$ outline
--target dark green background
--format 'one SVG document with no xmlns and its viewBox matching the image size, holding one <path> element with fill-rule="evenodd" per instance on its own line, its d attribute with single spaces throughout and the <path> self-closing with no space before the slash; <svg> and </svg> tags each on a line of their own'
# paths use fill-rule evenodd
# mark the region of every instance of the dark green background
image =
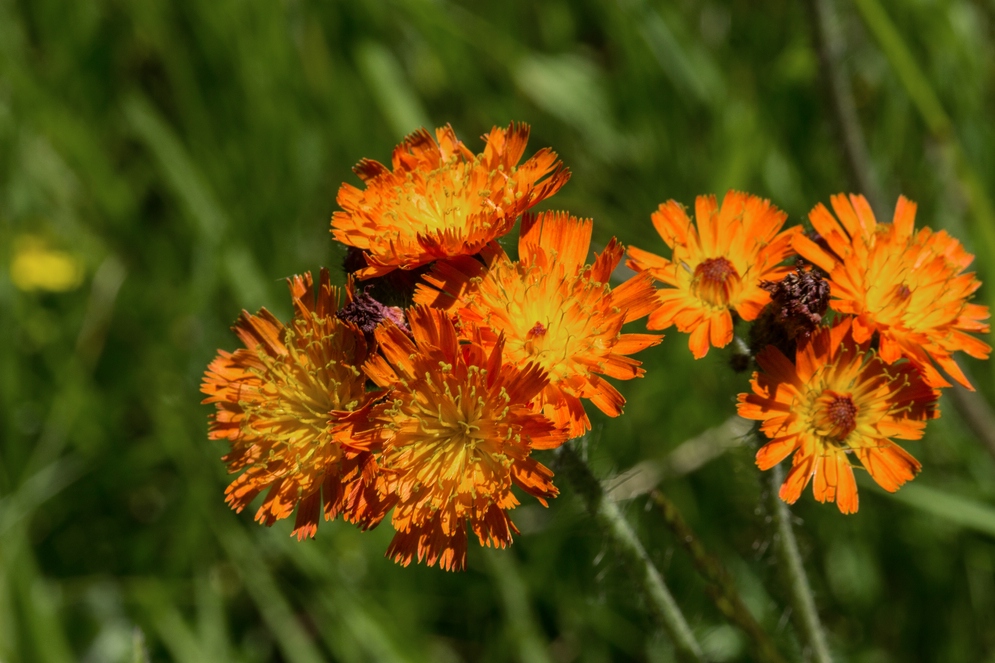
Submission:
<svg viewBox="0 0 995 663">
<path fill-rule="evenodd" d="M 612 237 L 663 253 L 648 216 L 658 203 L 736 187 L 771 198 L 799 224 L 813 205 L 850 186 L 803 2 L 507 1 L 503 2 L 251 0 L 100 1 L 0 0 L 0 545 L 0 662 L 140 661 L 142 639 L 152 661 L 546 661 L 673 660 L 602 537 L 568 489 L 547 511 L 532 503 L 514 513 L 523 535 L 503 554 L 471 547 L 467 573 L 450 574 L 419 566 L 403 569 L 382 558 L 390 527 L 363 534 L 340 522 L 322 524 L 314 541 L 290 540 L 288 520 L 266 529 L 224 507 L 223 444 L 206 440 L 207 406 L 199 405 L 199 378 L 218 347 L 236 347 L 229 327 L 242 307 L 290 313 L 283 277 L 342 261 L 327 231 L 336 191 L 362 156 L 385 161 L 407 131 L 450 123 L 474 151 L 485 131 L 514 120 L 533 124 L 529 152 L 552 145 L 574 173 L 569 185 L 544 205 L 594 217 L 598 245 Z M 849 518 L 805 495 L 794 510 L 803 555 L 838 661 L 995 661 L 995 463 L 944 396 L 944 416 L 907 448 L 924 463 L 923 475 L 892 498 L 862 482 L 860 513 Z M 993 2 L 933 0 L 839 0 L 842 57 L 877 174 L 891 204 L 900 191 L 920 203 L 918 223 L 949 229 L 977 254 L 981 277 L 995 276 L 989 192 L 995 192 Z M 693 363 L 684 336 L 671 329 L 662 345 L 642 353 L 647 378 L 619 385 L 630 402 L 619 420 L 596 419 L 589 450 L 595 472 L 606 479 L 642 461 L 663 462 L 679 444 L 728 419 L 747 378 L 729 371 L 723 351 Z M 799 652 L 777 578 L 760 478 L 747 447 L 736 446 L 688 475 L 670 476 L 662 484 L 707 544 L 730 567 L 751 608 L 791 659 Z M 686 555 L 642 496 L 625 506 L 709 655 L 718 661 L 748 661 L 746 643 L 708 601 Z M 65 293 L 21 292 L 8 276 L 16 238 L 38 234 L 84 261 L 87 276 L 81 288 Z M 982 392 L 992 392 L 992 366 L 968 363 Z"/>
</svg>

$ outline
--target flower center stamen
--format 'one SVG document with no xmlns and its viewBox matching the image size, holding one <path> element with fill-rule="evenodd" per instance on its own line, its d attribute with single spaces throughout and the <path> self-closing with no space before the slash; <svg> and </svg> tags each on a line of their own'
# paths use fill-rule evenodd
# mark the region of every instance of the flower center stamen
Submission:
<svg viewBox="0 0 995 663">
<path fill-rule="evenodd" d="M 692 286 L 695 293 L 704 301 L 711 305 L 724 307 L 728 306 L 734 288 L 738 287 L 740 280 L 740 276 L 731 262 L 724 257 L 704 259 L 695 269 Z"/>
<path fill-rule="evenodd" d="M 849 394 L 840 394 L 827 389 L 817 400 L 818 406 L 815 421 L 818 433 L 824 437 L 836 443 L 842 443 L 856 427 L 857 408 Z"/>
</svg>

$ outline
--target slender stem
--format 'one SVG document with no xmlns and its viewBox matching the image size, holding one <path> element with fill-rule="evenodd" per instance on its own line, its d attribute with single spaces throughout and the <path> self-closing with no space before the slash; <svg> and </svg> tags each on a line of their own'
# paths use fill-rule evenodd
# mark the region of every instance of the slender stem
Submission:
<svg viewBox="0 0 995 663">
<path fill-rule="evenodd" d="M 698 537 L 684 519 L 676 505 L 659 489 L 654 489 L 649 496 L 660 509 L 666 523 L 682 546 L 688 551 L 695 567 L 707 582 L 706 591 L 717 607 L 731 622 L 735 624 L 749 637 L 754 660 L 772 663 L 787 663 L 770 638 L 750 612 L 743 601 L 732 578 L 720 561 L 706 550 Z"/>
<path fill-rule="evenodd" d="M 682 660 L 700 662 L 704 660 L 702 651 L 679 607 L 667 587 L 661 574 L 653 564 L 631 527 L 615 503 L 607 497 L 600 483 L 593 475 L 587 465 L 569 443 L 560 448 L 558 467 L 584 501 L 588 510 L 602 528 L 614 545 L 624 566 L 631 574 L 654 618 L 668 633 Z"/>
<path fill-rule="evenodd" d="M 816 663 L 832 663 L 821 622 L 819 618 L 814 599 L 803 565 L 791 523 L 791 513 L 787 505 L 778 495 L 779 488 L 784 479 L 784 471 L 780 464 L 770 470 L 770 483 L 769 498 L 776 528 L 775 549 L 778 555 L 783 578 L 786 582 L 793 609 L 796 625 L 808 650 Z"/>
</svg>

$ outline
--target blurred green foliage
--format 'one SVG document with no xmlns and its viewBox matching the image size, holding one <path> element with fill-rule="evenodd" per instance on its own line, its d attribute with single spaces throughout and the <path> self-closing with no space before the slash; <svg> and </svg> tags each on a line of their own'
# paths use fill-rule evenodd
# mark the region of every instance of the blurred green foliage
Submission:
<svg viewBox="0 0 995 663">
<path fill-rule="evenodd" d="M 207 406 L 199 405 L 199 378 L 216 349 L 236 346 L 228 327 L 242 308 L 290 312 L 282 277 L 342 261 L 327 231 L 338 186 L 362 156 L 388 161 L 391 148 L 411 129 L 450 123 L 475 151 L 480 133 L 513 120 L 533 124 L 530 151 L 552 145 L 575 174 L 549 206 L 596 218 L 595 235 L 662 251 L 648 216 L 660 201 L 737 187 L 771 198 L 799 223 L 812 205 L 849 186 L 805 7 L 789 0 L 650 2 L 646 0 L 459 3 L 443 0 L 368 2 L 229 0 L 163 2 L 0 0 L 0 582 L 0 662 L 248 661 L 670 661 L 673 650 L 654 630 L 603 539 L 568 490 L 547 509 L 527 504 L 513 514 L 523 533 L 508 552 L 471 549 L 466 574 L 396 566 L 383 558 L 390 527 L 363 534 L 343 523 L 322 523 L 315 541 L 291 541 L 289 521 L 267 529 L 225 508 L 223 445 L 206 441 Z M 945 413 L 910 450 L 924 463 L 923 475 L 894 499 L 863 484 L 861 512 L 847 518 L 805 496 L 795 509 L 802 548 L 833 649 L 841 661 L 995 661 L 995 463 L 945 401 Z M 839 1 L 846 65 L 879 179 L 891 200 L 902 192 L 920 203 L 919 223 L 948 228 L 978 254 L 982 276 L 995 277 L 986 192 L 995 192 L 995 5 L 979 0 Z M 672 330 L 663 345 L 642 353 L 648 376 L 619 386 L 630 402 L 619 420 L 597 419 L 587 452 L 597 473 L 606 479 L 640 462 L 665 462 L 683 441 L 725 421 L 747 379 L 728 370 L 722 351 L 693 363 L 682 335 Z M 753 612 L 792 659 L 799 655 L 775 576 L 761 481 L 748 449 L 739 445 L 690 473 L 667 472 L 662 485 L 711 549 L 729 566 Z M 748 661 L 746 643 L 708 601 L 688 559 L 642 496 L 625 507 L 712 660 Z M 39 238 L 83 265 L 84 284 L 66 292 L 18 289 L 10 267 L 22 238 Z M 991 367 L 971 365 L 983 393 L 995 386 Z"/>
</svg>

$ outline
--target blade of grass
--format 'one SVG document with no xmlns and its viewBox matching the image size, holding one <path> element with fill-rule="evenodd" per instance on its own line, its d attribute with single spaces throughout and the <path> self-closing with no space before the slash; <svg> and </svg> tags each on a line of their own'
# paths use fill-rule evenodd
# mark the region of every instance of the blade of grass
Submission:
<svg viewBox="0 0 995 663">
<path fill-rule="evenodd" d="M 972 530 L 991 536 L 995 536 L 995 507 L 970 498 L 961 496 L 939 489 L 911 482 L 893 494 L 879 488 L 876 483 L 868 479 L 863 479 L 862 484 L 899 502 L 935 516 L 949 524 Z"/>
<path fill-rule="evenodd" d="M 232 562 L 239 570 L 247 591 L 254 601 L 285 659 L 291 663 L 321 663 L 325 658 L 305 631 L 266 565 L 255 553 L 257 549 L 243 529 L 236 523 L 231 515 L 214 514 L 211 520 L 218 540 Z"/>
<path fill-rule="evenodd" d="M 388 48 L 379 42 L 368 41 L 359 45 L 356 51 L 356 57 L 360 71 L 365 79 L 390 127 L 399 136 L 404 136 L 421 127 L 431 127 L 428 117 L 419 98 L 410 84 L 398 60 Z"/>
<path fill-rule="evenodd" d="M 517 646 L 519 660 L 523 663 L 551 663 L 552 660 L 548 652 L 548 646 L 538 628 L 533 610 L 528 597 L 528 590 L 517 567 L 512 551 L 487 549 L 484 557 L 504 605 L 510 640 Z"/>
<path fill-rule="evenodd" d="M 202 302 L 212 291 L 208 286 L 215 273 L 223 273 L 231 290 L 236 296 L 240 305 L 250 308 L 258 308 L 266 299 L 268 288 L 261 271 L 252 255 L 238 243 L 224 240 L 230 224 L 226 214 L 193 161 L 176 135 L 151 104 L 141 95 L 134 93 L 125 100 L 123 107 L 125 116 L 134 131 L 157 160 L 167 183 L 185 208 L 198 231 L 200 264 L 193 277 L 191 301 Z"/>
</svg>

